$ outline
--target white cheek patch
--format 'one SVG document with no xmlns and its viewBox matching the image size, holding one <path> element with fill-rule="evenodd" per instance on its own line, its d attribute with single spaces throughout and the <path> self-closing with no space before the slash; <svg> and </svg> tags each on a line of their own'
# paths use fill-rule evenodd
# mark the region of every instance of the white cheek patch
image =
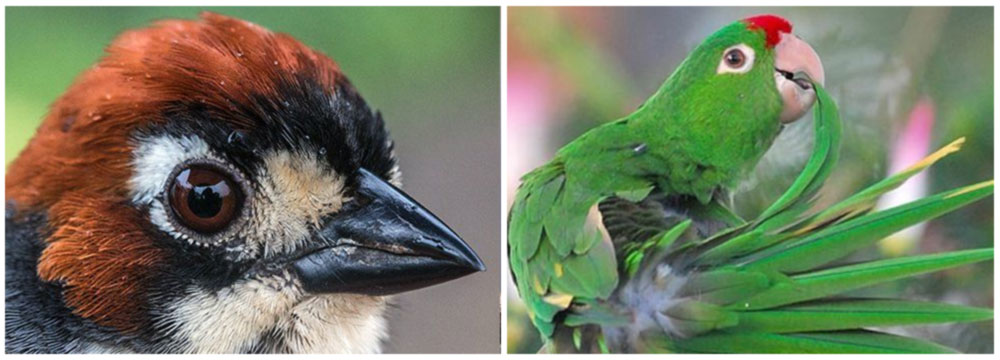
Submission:
<svg viewBox="0 0 1000 360">
<path fill-rule="evenodd" d="M 250 220 L 241 235 L 248 241 L 247 247 L 255 251 L 259 249 L 263 251 L 262 257 L 291 252 L 298 249 L 311 239 L 311 235 L 322 226 L 321 220 L 323 216 L 337 212 L 350 198 L 344 195 L 345 179 L 310 152 L 292 153 L 285 151 L 277 151 L 264 156 L 260 172 L 257 176 L 259 187 L 256 192 L 253 209 Z"/>
<path fill-rule="evenodd" d="M 359 295 L 341 294 L 314 297 L 304 300 L 292 310 L 292 315 L 281 318 L 276 327 L 279 333 L 284 335 L 284 344 L 291 353 L 381 353 L 381 344 L 388 336 L 387 325 L 383 314 L 385 307 L 385 299 Z"/>
<path fill-rule="evenodd" d="M 207 143 L 198 137 L 192 136 L 177 137 L 168 135 L 158 137 L 141 139 L 133 153 L 133 174 L 129 181 L 129 186 L 133 203 L 140 205 L 149 205 L 164 187 L 176 166 L 190 159 L 212 157 L 211 151 Z"/>
<path fill-rule="evenodd" d="M 347 294 L 304 296 L 300 286 L 288 272 L 278 275 L 239 281 L 228 287 L 212 292 L 193 288 L 191 295 L 174 304 L 170 309 L 166 324 L 176 338 L 186 344 L 185 353 L 234 353 L 251 351 L 266 332 L 272 331 L 279 339 L 278 349 L 296 353 L 378 353 L 387 335 L 384 313 L 386 305 L 386 298 Z"/>
</svg>

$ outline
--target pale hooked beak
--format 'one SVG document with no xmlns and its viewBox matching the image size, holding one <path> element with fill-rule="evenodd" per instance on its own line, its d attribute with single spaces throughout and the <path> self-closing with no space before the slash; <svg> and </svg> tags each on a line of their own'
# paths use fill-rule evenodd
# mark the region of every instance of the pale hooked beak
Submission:
<svg viewBox="0 0 1000 360">
<path fill-rule="evenodd" d="M 777 88 L 783 100 L 783 109 L 780 116 L 781 123 L 790 123 L 803 116 L 816 100 L 816 94 L 812 84 L 814 82 L 823 85 L 825 76 L 823 67 L 818 55 L 811 46 L 793 34 L 784 33 L 781 40 L 775 47 L 775 77 Z"/>
</svg>

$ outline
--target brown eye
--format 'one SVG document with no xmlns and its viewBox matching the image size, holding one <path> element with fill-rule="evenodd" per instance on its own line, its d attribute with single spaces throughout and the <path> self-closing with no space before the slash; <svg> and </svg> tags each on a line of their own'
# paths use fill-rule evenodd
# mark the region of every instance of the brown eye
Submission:
<svg viewBox="0 0 1000 360">
<path fill-rule="evenodd" d="M 746 60 L 746 56 L 742 50 L 738 49 L 730 49 L 724 56 L 724 60 L 727 65 L 732 68 L 738 68 L 742 67 Z"/>
<path fill-rule="evenodd" d="M 200 233 L 213 233 L 224 229 L 238 214 L 243 201 L 243 197 L 237 185 L 232 181 L 230 177 L 218 170 L 207 167 L 193 166 L 178 172 L 170 188 L 169 197 L 170 205 L 179 221 L 190 229 Z"/>
</svg>

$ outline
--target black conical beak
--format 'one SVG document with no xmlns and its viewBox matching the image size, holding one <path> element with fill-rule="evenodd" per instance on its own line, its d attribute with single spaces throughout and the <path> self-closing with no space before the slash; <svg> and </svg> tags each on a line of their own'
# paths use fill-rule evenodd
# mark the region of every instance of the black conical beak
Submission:
<svg viewBox="0 0 1000 360">
<path fill-rule="evenodd" d="M 329 244 L 295 261 L 293 266 L 305 290 L 312 293 L 356 293 L 372 295 L 387 295 L 430 286 L 476 272 L 485 270 L 485 266 L 473 250 L 453 231 L 439 219 L 402 191 L 362 168 L 354 202 L 359 205 L 345 209 L 327 222 L 317 235 L 316 243 Z"/>
</svg>

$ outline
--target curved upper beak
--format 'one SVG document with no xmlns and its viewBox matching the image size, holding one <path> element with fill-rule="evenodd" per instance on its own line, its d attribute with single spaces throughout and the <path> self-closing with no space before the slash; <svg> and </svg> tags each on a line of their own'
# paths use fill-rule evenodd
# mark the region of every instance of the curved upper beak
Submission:
<svg viewBox="0 0 1000 360">
<path fill-rule="evenodd" d="M 812 83 L 824 84 L 825 76 L 823 67 L 818 55 L 810 45 L 793 34 L 782 34 L 782 39 L 775 47 L 775 76 L 778 89 L 781 94 L 784 103 L 784 107 L 780 117 L 782 123 L 791 122 L 804 115 L 815 101 L 816 97 Z"/>
<path fill-rule="evenodd" d="M 294 261 L 292 265 L 305 291 L 313 293 L 328 293 L 339 292 L 375 295 L 387 295 L 422 288 L 484 270 L 485 266 L 475 252 L 451 229 L 421 205 L 397 188 L 366 170 L 361 168 L 359 185 L 355 197 L 359 205 L 342 211 L 327 222 L 316 234 L 318 249 Z"/>
</svg>

